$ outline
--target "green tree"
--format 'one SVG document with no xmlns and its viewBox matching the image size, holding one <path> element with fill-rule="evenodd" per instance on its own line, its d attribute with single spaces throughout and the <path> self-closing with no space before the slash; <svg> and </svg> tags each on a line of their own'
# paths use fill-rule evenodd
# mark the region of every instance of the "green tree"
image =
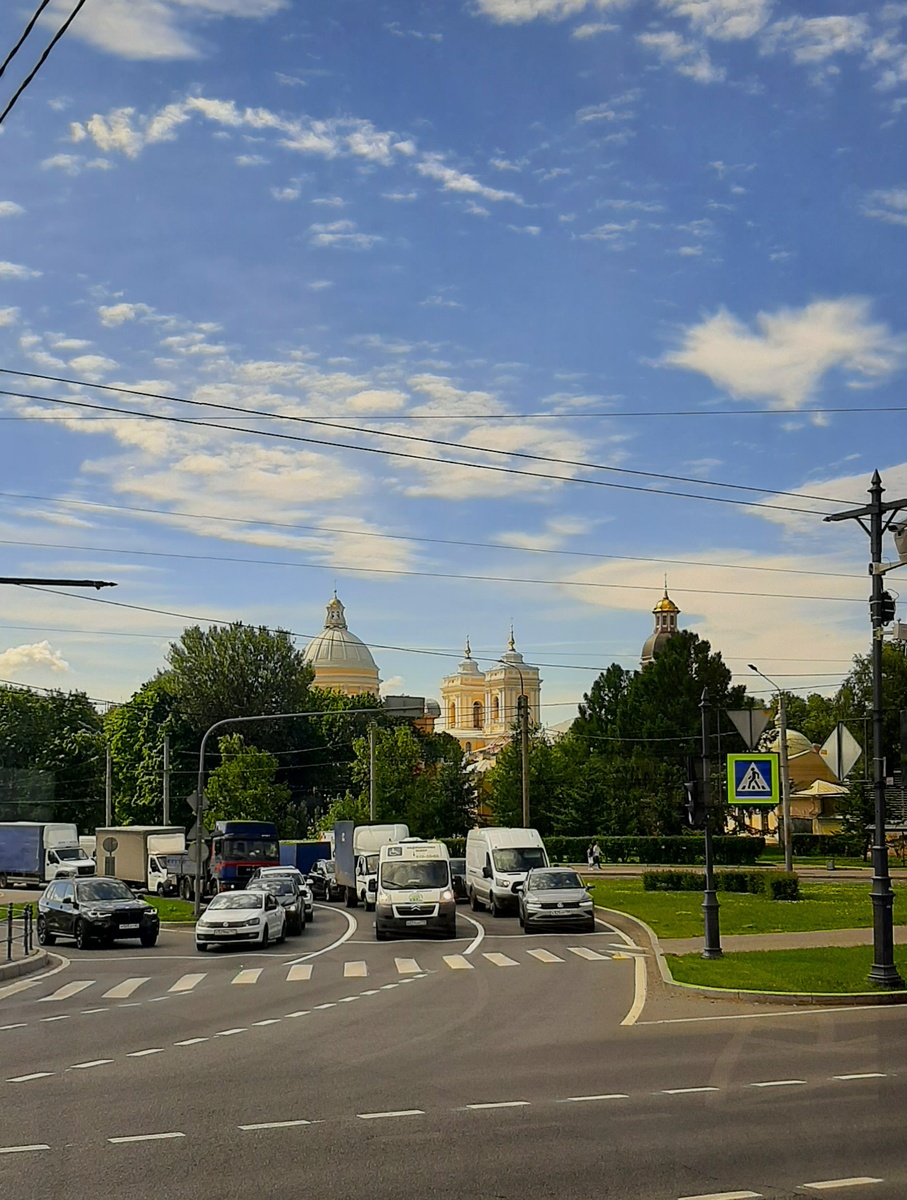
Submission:
<svg viewBox="0 0 907 1200">
<path fill-rule="evenodd" d="M 277 825 L 279 836 L 292 837 L 298 833 L 295 817 L 291 810 L 291 793 L 287 786 L 276 781 L 278 762 L 272 754 L 246 743 L 242 735 L 233 733 L 219 739 L 220 765 L 211 772 L 206 785 L 207 804 L 206 821 L 209 826 L 218 820 L 248 820 L 271 821 Z"/>
<path fill-rule="evenodd" d="M 93 830 L 104 812 L 105 749 L 102 718 L 84 692 L 51 692 L 44 696 L 21 688 L 0 688 L 0 809 L 5 820 L 54 820 L 75 822 L 82 831 Z"/>
</svg>

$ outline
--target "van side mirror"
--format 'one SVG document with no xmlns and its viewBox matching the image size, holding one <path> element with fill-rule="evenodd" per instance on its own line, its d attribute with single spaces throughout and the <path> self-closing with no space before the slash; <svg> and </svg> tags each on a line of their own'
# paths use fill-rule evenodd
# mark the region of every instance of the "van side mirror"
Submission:
<svg viewBox="0 0 907 1200">
<path fill-rule="evenodd" d="M 492 872 L 490 867 L 487 865 L 483 867 L 482 874 L 483 878 L 490 879 L 492 878 Z"/>
<path fill-rule="evenodd" d="M 514 893 L 518 893 L 524 890 L 525 885 L 523 881 L 518 881 L 513 885 L 512 890 Z"/>
<path fill-rule="evenodd" d="M 368 893 L 377 892 L 377 879 L 370 879 L 368 883 Z"/>
</svg>

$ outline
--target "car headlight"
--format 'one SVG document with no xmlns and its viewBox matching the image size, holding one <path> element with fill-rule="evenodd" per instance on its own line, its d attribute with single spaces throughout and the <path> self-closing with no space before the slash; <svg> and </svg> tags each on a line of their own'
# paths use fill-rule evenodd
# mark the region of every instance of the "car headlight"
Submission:
<svg viewBox="0 0 907 1200">
<path fill-rule="evenodd" d="M 444 890 L 441 894 L 440 898 L 442 902 L 448 902 L 454 900 L 454 893 L 450 890 Z"/>
<path fill-rule="evenodd" d="M 593 907 L 593 902 L 591 898 L 584 900 L 580 900 L 579 903 L 580 907 Z"/>
<path fill-rule="evenodd" d="M 83 914 L 86 918 L 94 920 L 108 918 L 110 914 L 97 909 L 86 909 Z"/>
<path fill-rule="evenodd" d="M 505 888 L 510 886 L 510 880 L 497 878 L 494 881 L 497 887 Z"/>
<path fill-rule="evenodd" d="M 239 924 L 244 927 L 254 926 L 258 926 L 261 922 L 262 918 L 260 916 L 256 916 L 248 919 Z"/>
<path fill-rule="evenodd" d="M 385 892 L 380 892 L 377 897 L 377 903 L 384 905 L 390 905 L 392 901 L 391 895 Z"/>
<path fill-rule="evenodd" d="M 527 909 L 540 910 L 542 906 L 540 902 L 536 900 L 527 900 L 526 905 Z"/>
</svg>

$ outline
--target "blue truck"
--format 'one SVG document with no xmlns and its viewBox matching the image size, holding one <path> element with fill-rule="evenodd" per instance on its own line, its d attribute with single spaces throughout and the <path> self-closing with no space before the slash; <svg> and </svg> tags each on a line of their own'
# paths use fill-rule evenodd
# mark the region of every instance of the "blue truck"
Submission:
<svg viewBox="0 0 907 1200">
<path fill-rule="evenodd" d="M 43 886 L 59 876 L 91 875 L 95 874 L 95 861 L 86 855 L 80 844 L 77 827 L 73 824 L 56 822 L 0 822 L 0 888 L 16 883 L 28 886 Z"/>
<path fill-rule="evenodd" d="M 280 865 L 295 867 L 304 875 L 308 875 L 315 863 L 320 860 L 329 860 L 332 856 L 332 848 L 330 842 L 322 840 L 305 840 L 297 841 L 288 840 L 280 842 Z"/>
<path fill-rule="evenodd" d="M 242 889 L 261 867 L 281 866 L 280 846 L 276 826 L 269 822 L 232 820 L 216 822 L 213 833 L 202 841 L 202 895 L 223 891 Z M 194 898 L 197 846 L 192 842 L 180 867 L 179 893 L 185 900 Z"/>
</svg>

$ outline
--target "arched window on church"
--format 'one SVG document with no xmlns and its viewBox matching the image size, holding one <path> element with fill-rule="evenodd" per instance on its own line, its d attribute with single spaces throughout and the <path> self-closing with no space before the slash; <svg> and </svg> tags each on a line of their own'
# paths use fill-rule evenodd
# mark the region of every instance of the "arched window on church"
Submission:
<svg viewBox="0 0 907 1200">
<path fill-rule="evenodd" d="M 493 698 L 492 705 L 493 718 L 496 722 L 500 720 L 500 702 L 499 698 L 496 694 Z"/>
<path fill-rule="evenodd" d="M 465 752 L 469 754 L 472 750 L 472 743 L 470 742 L 466 742 L 465 745 Z"/>
<path fill-rule="evenodd" d="M 452 701 L 449 706 L 449 727 L 456 727 L 456 709 L 455 705 Z"/>
<path fill-rule="evenodd" d="M 472 714 L 473 718 L 473 728 L 477 730 L 482 730 L 484 722 L 483 706 L 481 702 L 477 701 L 473 705 L 473 710 Z"/>
</svg>

